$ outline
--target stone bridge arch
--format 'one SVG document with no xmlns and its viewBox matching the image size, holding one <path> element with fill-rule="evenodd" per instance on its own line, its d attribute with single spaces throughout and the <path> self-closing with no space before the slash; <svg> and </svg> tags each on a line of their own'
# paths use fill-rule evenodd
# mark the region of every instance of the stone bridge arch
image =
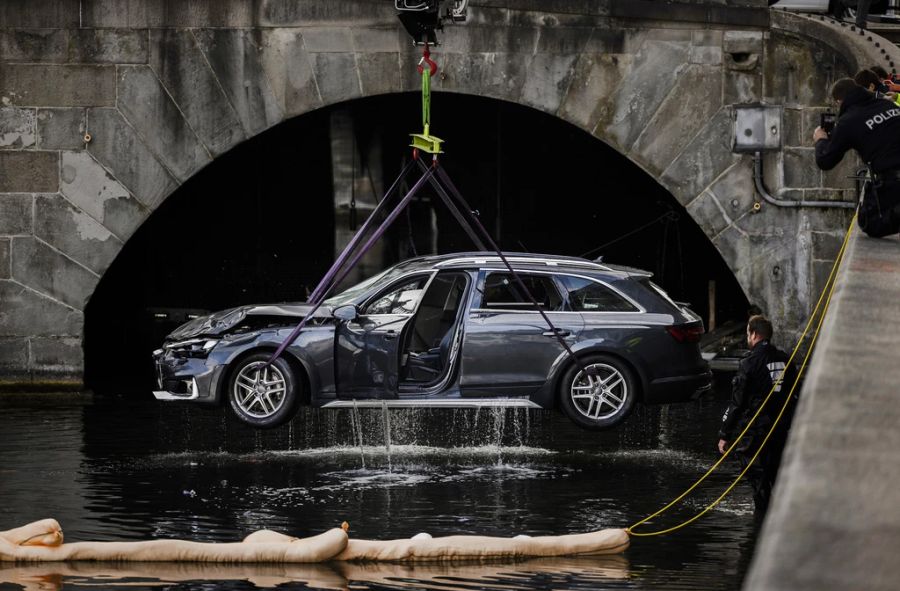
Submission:
<svg viewBox="0 0 900 591">
<path fill-rule="evenodd" d="M 100 278 L 137 227 L 179 186 L 225 151 L 289 118 L 355 98 L 417 90 L 417 57 L 388 2 L 229 2 L 194 5 L 151 1 L 82 3 L 60 0 L 37 12 L 7 10 L 0 39 L 0 269 L 0 361 L 5 383 L 80 384 L 83 373 L 83 310 Z M 644 3 L 639 15 L 628 2 L 601 2 L 588 12 L 561 0 L 534 10 L 527 1 L 470 6 L 469 23 L 446 28 L 435 56 L 443 69 L 434 91 L 475 94 L 530 106 L 570 122 L 620 151 L 671 192 L 714 243 L 752 301 L 759 302 L 791 338 L 803 321 L 849 217 L 840 210 L 764 208 L 756 215 L 751 160 L 731 152 L 733 105 L 760 102 L 784 106 L 783 150 L 766 156 L 766 184 L 784 198 L 846 199 L 852 190 L 845 177 L 854 165 L 824 175 L 815 168 L 809 138 L 832 79 L 852 73 L 866 59 L 884 58 L 838 27 L 791 15 L 770 13 L 751 0 L 740 6 L 711 9 L 688 1 L 674 11 Z"/>
</svg>

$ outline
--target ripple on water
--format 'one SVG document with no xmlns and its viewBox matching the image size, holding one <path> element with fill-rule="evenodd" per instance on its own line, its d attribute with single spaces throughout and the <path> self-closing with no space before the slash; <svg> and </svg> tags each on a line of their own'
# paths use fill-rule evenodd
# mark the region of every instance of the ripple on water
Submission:
<svg viewBox="0 0 900 591">
<path fill-rule="evenodd" d="M 631 449 L 627 450 L 617 450 L 605 452 L 599 452 L 593 455 L 599 458 L 616 461 L 637 462 L 650 465 L 661 464 L 672 467 L 676 467 L 686 470 L 706 470 L 713 465 L 718 458 L 711 453 L 706 455 L 690 451 L 675 449 Z"/>
<path fill-rule="evenodd" d="M 557 415 L 540 414 L 516 423 L 510 413 L 408 413 L 390 416 L 400 435 L 386 438 L 378 415 L 363 416 L 364 446 L 351 438 L 345 415 L 312 411 L 293 423 L 290 437 L 284 432 L 250 432 L 220 415 L 184 408 L 176 412 L 112 399 L 99 405 L 76 405 L 65 408 L 23 407 L 0 415 L 0 529 L 47 516 L 59 518 L 69 539 L 123 540 L 177 538 L 222 542 L 237 540 L 256 529 L 273 529 L 300 536 L 314 534 L 348 520 L 354 537 L 379 539 L 403 538 L 425 531 L 434 535 L 467 534 L 497 535 L 574 533 L 633 523 L 678 495 L 717 459 L 711 448 L 722 408 L 684 407 L 663 417 L 658 410 L 641 409 L 619 430 L 588 434 Z M 753 518 L 748 486 L 741 484 L 721 505 L 675 536 L 642 539 L 612 563 L 557 560 L 497 565 L 287 565 L 274 570 L 249 564 L 221 571 L 154 565 L 152 572 L 96 566 L 97 570 L 39 572 L 0 568 L 0 589 L 11 576 L 54 577 L 61 585 L 142 588 L 132 577 L 145 577 L 146 587 L 247 589 L 250 581 L 259 588 L 418 589 L 738 589 L 753 547 Z M 726 465 L 672 514 L 651 525 L 667 526 L 697 512 L 727 487 L 735 473 L 732 465 Z M 657 434 L 665 426 L 665 441 Z"/>
<path fill-rule="evenodd" d="M 414 445 L 392 445 L 389 449 L 382 445 L 370 445 L 364 446 L 342 445 L 293 450 L 273 450 L 238 453 L 223 451 L 184 451 L 149 454 L 136 459 L 136 461 L 160 464 L 177 463 L 190 465 L 190 463 L 205 460 L 260 461 L 274 458 L 285 459 L 314 459 L 325 458 L 329 460 L 357 459 L 361 457 L 386 458 L 432 457 L 453 459 L 466 458 L 478 459 L 485 458 L 537 457 L 557 455 L 558 451 L 537 447 L 488 445 L 473 447 L 439 447 L 438 446 Z M 117 461 L 107 461 L 106 465 L 112 469 L 117 465 Z M 103 468 L 102 462 L 98 467 Z"/>
</svg>

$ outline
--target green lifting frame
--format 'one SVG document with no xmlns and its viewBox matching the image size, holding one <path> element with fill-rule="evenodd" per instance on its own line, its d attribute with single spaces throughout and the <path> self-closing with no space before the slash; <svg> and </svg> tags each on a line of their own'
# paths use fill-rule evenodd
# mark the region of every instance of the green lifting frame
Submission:
<svg viewBox="0 0 900 591">
<path fill-rule="evenodd" d="M 412 140 L 410 146 L 418 150 L 432 154 L 438 154 L 443 152 L 441 148 L 443 140 L 430 134 L 430 101 L 431 97 L 430 86 L 430 79 L 437 71 L 437 64 L 430 59 L 430 53 L 427 43 L 423 52 L 423 56 L 417 68 L 422 77 L 422 109 L 423 133 L 419 134 L 411 134 Z"/>
</svg>

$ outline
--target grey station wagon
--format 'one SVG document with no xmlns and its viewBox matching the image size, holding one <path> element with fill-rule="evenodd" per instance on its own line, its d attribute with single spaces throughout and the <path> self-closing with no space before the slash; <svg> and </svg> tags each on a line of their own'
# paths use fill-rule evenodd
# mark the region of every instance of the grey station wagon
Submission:
<svg viewBox="0 0 900 591">
<path fill-rule="evenodd" d="M 614 426 L 626 418 L 636 403 L 686 402 L 710 387 L 711 374 L 699 351 L 702 320 L 651 282 L 648 272 L 571 257 L 510 253 L 507 258 L 557 331 L 555 335 L 496 254 L 479 252 L 419 257 L 404 261 L 325 301 L 291 345 L 269 366 L 266 362 L 312 306 L 303 303 L 244 306 L 197 318 L 174 330 L 154 354 L 160 391 L 153 392 L 157 399 L 217 405 L 227 401 L 239 419 L 257 428 L 275 427 L 290 420 L 301 403 L 328 408 L 377 406 L 400 407 L 499 407 L 558 408 L 582 428 L 600 429 Z M 577 361 L 560 345 L 560 335 L 578 357 Z"/>
</svg>

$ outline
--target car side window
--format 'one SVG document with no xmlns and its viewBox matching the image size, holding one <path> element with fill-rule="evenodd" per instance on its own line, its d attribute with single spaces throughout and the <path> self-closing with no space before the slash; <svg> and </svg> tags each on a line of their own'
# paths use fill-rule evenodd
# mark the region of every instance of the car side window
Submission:
<svg viewBox="0 0 900 591">
<path fill-rule="evenodd" d="M 580 277 L 563 275 L 560 278 L 567 291 L 569 306 L 572 311 L 589 312 L 633 312 L 640 311 L 633 304 L 611 289 L 594 281 Z"/>
<path fill-rule="evenodd" d="M 422 275 L 394 285 L 375 297 L 364 309 L 363 315 L 390 314 L 410 314 L 414 313 L 429 279 L 429 275 Z"/>
<path fill-rule="evenodd" d="M 527 294 L 522 291 L 512 274 L 501 272 L 492 272 L 487 275 L 485 280 L 481 307 L 486 309 L 533 310 L 533 305 Z M 534 275 L 523 273 L 516 273 L 543 310 L 548 311 L 557 311 L 562 309 L 563 300 L 550 275 Z"/>
</svg>

